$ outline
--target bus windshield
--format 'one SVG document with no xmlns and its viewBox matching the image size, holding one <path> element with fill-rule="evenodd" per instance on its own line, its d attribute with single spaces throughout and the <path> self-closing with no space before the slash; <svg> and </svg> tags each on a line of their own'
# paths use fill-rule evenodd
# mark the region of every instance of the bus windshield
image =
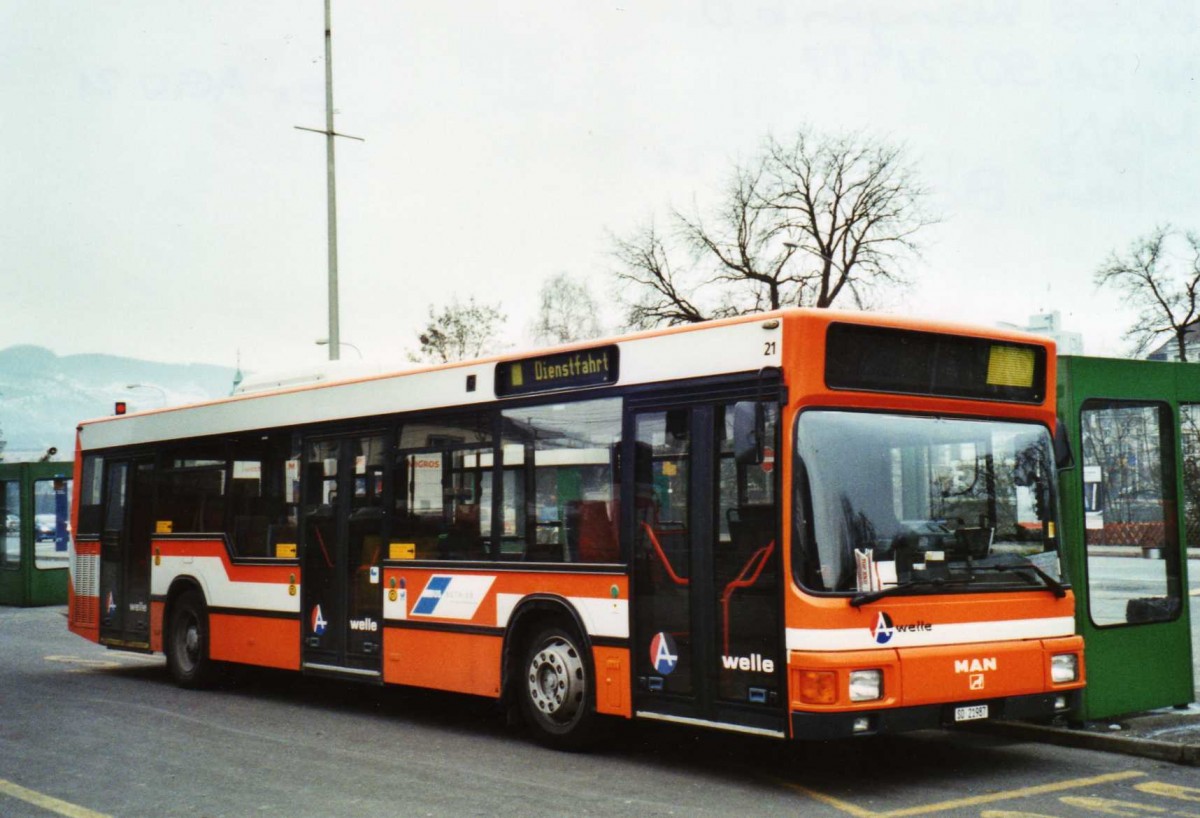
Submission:
<svg viewBox="0 0 1200 818">
<path fill-rule="evenodd" d="M 815 410 L 803 413 L 797 422 L 794 559 L 796 580 L 810 591 L 852 593 L 854 605 L 898 594 L 977 592 L 1037 588 L 1065 594 L 1056 533 L 1057 486 L 1052 441 L 1046 428 L 1038 424 Z"/>
</svg>

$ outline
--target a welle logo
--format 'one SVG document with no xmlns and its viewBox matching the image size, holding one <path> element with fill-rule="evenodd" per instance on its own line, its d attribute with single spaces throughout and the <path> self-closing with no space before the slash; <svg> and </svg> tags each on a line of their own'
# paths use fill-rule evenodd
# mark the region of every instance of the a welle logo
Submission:
<svg viewBox="0 0 1200 818">
<path fill-rule="evenodd" d="M 888 644 L 896 634 L 922 632 L 928 632 L 933 630 L 933 625 L 922 620 L 913 623 L 895 624 L 890 616 L 886 612 L 880 611 L 875 624 L 871 629 L 871 633 L 875 642 L 879 644 Z"/>
</svg>

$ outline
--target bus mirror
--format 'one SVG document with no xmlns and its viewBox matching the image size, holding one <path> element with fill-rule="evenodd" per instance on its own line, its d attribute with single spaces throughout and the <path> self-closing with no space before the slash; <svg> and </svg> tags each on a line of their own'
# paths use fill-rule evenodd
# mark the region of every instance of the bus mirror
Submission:
<svg viewBox="0 0 1200 818">
<path fill-rule="evenodd" d="M 1056 466 L 1060 471 L 1074 467 L 1074 462 L 1066 427 L 1061 418 L 1059 418 L 1056 423 L 1054 439 L 1054 446 Z"/>
<path fill-rule="evenodd" d="M 741 465 L 755 465 L 763 462 L 764 403 L 757 401 L 741 401 L 734 404 L 734 450 L 736 462 Z"/>
</svg>

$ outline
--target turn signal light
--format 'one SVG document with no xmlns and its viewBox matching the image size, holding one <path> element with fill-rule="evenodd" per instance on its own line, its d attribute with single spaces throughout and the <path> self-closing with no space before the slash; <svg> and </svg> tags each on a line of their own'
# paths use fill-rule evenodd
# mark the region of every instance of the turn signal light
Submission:
<svg viewBox="0 0 1200 818">
<path fill-rule="evenodd" d="M 834 671 L 800 670 L 799 675 L 800 698 L 804 703 L 813 704 L 835 704 L 837 700 L 837 676 Z"/>
</svg>

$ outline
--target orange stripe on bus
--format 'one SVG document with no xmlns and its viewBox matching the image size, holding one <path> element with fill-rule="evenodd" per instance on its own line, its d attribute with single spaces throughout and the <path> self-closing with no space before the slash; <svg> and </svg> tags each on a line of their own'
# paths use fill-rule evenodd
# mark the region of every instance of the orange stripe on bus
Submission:
<svg viewBox="0 0 1200 818">
<path fill-rule="evenodd" d="M 384 628 L 384 682 L 492 697 L 500 696 L 501 636 L 477 635 L 412 629 Z"/>
<path fill-rule="evenodd" d="M 294 670 L 300 668 L 300 624 L 297 620 L 216 613 L 209 612 L 210 656 L 217 661 L 227 661 Z"/>
</svg>

